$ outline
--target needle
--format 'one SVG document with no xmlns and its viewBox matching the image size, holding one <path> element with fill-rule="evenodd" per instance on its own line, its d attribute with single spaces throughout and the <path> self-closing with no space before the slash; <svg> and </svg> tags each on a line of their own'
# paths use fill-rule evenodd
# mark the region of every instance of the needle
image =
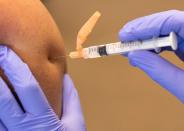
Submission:
<svg viewBox="0 0 184 131">
<path fill-rule="evenodd" d="M 55 57 L 52 59 L 60 59 L 68 57 L 71 57 L 68 55 L 64 55 L 66 56 L 61 56 Z"/>
</svg>

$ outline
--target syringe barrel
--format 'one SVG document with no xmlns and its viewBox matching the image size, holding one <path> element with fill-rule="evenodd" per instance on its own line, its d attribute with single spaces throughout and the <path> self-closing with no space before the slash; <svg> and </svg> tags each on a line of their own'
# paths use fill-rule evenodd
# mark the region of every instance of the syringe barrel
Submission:
<svg viewBox="0 0 184 131">
<path fill-rule="evenodd" d="M 99 46 L 93 46 L 86 48 L 84 48 L 82 52 L 83 52 L 83 56 L 85 59 L 92 58 L 97 58 L 102 56 L 100 55 L 99 50 L 100 46 L 103 46 L 101 45 Z"/>
<path fill-rule="evenodd" d="M 86 48 L 83 49 L 83 54 L 84 58 L 96 58 L 109 55 L 119 54 L 123 54 L 131 51 L 140 50 L 151 50 L 160 48 L 165 47 L 171 46 L 173 50 L 176 50 L 177 48 L 177 38 L 175 34 L 176 33 L 171 32 L 169 36 L 165 37 L 158 38 L 154 38 L 149 40 L 139 41 L 127 42 L 125 43 L 119 42 L 108 44 L 96 46 L 93 46 Z"/>
</svg>

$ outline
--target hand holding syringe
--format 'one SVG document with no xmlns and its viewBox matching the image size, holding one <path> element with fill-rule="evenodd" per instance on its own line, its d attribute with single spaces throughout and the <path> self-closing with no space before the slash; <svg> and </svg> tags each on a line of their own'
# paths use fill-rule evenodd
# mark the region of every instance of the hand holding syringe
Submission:
<svg viewBox="0 0 184 131">
<path fill-rule="evenodd" d="M 179 68 L 165 59 L 160 56 L 148 51 L 135 51 L 136 50 L 154 50 L 159 51 L 160 48 L 170 46 L 174 50 L 176 50 L 176 54 L 180 59 L 184 61 L 184 32 L 183 34 L 184 28 L 184 11 L 170 10 L 172 11 L 167 11 L 151 15 L 141 18 L 137 19 L 132 22 L 127 23 L 120 32 L 120 37 L 121 41 L 126 40 L 124 41 L 135 40 L 142 40 L 144 41 L 139 41 L 127 43 L 123 43 L 119 42 L 117 43 L 100 46 L 94 46 L 87 48 L 81 49 L 71 53 L 70 56 L 72 58 L 93 58 L 100 57 L 104 55 L 121 54 L 125 52 L 134 51 L 128 54 L 128 58 L 131 64 L 142 70 L 156 82 L 174 95 L 184 103 L 184 88 L 183 84 L 184 74 L 184 70 Z M 151 39 L 146 41 L 145 38 L 150 38 L 155 36 L 168 35 L 170 36 L 164 37 Z M 176 37 L 175 32 L 178 36 Z M 65 57 L 64 55 L 60 57 Z M 179 38 L 179 41 L 176 39 Z M 84 25 L 87 26 L 88 24 Z M 83 35 L 86 36 L 88 35 Z"/>
<path fill-rule="evenodd" d="M 163 47 L 170 47 L 174 50 L 178 49 L 177 48 L 177 38 L 174 32 L 171 32 L 169 36 L 165 37 L 155 38 L 147 40 L 142 41 L 122 42 L 112 43 L 94 46 L 89 47 L 87 48 L 83 48 L 82 45 L 86 40 L 88 36 L 92 31 L 94 27 L 101 15 L 99 12 L 95 12 L 95 13 L 84 25 L 80 30 L 78 33 L 76 47 L 76 51 L 72 52 L 69 54 L 70 58 L 74 59 L 77 58 L 82 58 L 86 59 L 91 58 L 98 58 L 103 56 L 107 56 L 121 54 L 127 53 L 131 51 L 142 50 L 155 50 L 157 53 Z"/>
</svg>

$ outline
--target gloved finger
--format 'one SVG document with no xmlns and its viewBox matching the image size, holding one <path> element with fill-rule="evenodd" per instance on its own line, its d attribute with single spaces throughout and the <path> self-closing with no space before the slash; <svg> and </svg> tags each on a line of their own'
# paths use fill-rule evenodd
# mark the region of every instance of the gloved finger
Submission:
<svg viewBox="0 0 184 131">
<path fill-rule="evenodd" d="M 9 131 L 7 129 L 1 121 L 0 122 L 0 131 Z"/>
<path fill-rule="evenodd" d="M 26 112 L 28 112 L 34 114 L 41 113 L 46 110 L 50 109 L 50 107 L 46 98 L 39 85 L 35 78 L 31 72 L 28 66 L 10 49 L 5 46 L 0 46 L 0 66 L 3 70 L 5 74 L 6 75 L 13 86 Z"/>
<path fill-rule="evenodd" d="M 184 102 L 184 86 L 183 88 L 184 82 L 183 83 L 184 77 L 184 71 L 180 69 L 166 60 L 160 56 L 151 52 L 147 51 L 137 51 L 129 53 L 128 57 L 132 65 L 137 67 L 141 69 L 142 70 L 155 81 L 174 95 L 183 102 Z"/>
<path fill-rule="evenodd" d="M 149 39 L 155 37 L 164 35 L 168 35 L 172 31 L 177 33 L 179 36 L 183 37 L 184 31 L 184 27 L 183 29 L 184 24 L 183 20 L 184 16 L 184 13 L 180 11 L 174 10 L 169 10 L 171 11 L 167 11 L 139 18 L 132 21 L 128 23 L 123 27 L 119 33 L 119 37 L 121 41 L 125 41 L 142 40 Z"/>
<path fill-rule="evenodd" d="M 178 41 L 179 45 L 178 43 L 178 48 L 175 52 L 176 55 L 183 61 L 184 61 L 184 39 L 180 37 L 178 37 Z"/>
<path fill-rule="evenodd" d="M 9 121 L 12 121 L 12 116 L 21 115 L 24 113 L 19 105 L 13 95 L 9 89 L 7 85 L 0 76 L 0 118 L 5 125 L 5 126 L 9 125 L 7 124 L 11 122 Z"/>
<path fill-rule="evenodd" d="M 85 128 L 85 124 L 83 115 L 80 103 L 80 100 L 76 89 L 69 75 L 67 74 L 65 74 L 63 84 L 64 82 L 63 91 L 63 112 L 62 121 L 69 131 L 70 130 L 79 130 L 83 131 L 83 130 L 87 128 Z"/>
</svg>

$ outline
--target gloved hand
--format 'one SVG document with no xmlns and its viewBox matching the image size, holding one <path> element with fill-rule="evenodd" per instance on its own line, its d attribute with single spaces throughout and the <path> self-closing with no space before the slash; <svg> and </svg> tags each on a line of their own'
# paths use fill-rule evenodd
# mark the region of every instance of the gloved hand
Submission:
<svg viewBox="0 0 184 131">
<path fill-rule="evenodd" d="M 3 70 L 6 75 L 13 86 L 16 93 L 17 94 L 24 109 L 24 112 L 10 91 L 6 83 L 0 77 L 0 121 L 1 119 L 0 126 L 0 130 L 3 131 L 9 130 L 7 131 L 86 131 L 85 123 L 80 105 L 79 97 L 70 77 L 66 74 L 64 77 L 63 101 L 63 115 L 61 120 L 58 118 L 50 106 L 47 100 L 38 83 L 34 77 L 26 64 L 22 62 L 22 60 L 10 49 L 4 46 L 0 46 L 0 66 Z"/>
<path fill-rule="evenodd" d="M 180 59 L 184 60 L 184 12 L 182 11 L 173 10 L 169 11 L 158 13 L 148 16 L 140 18 L 137 19 L 130 22 L 123 27 L 120 32 L 119 35 L 121 41 L 125 41 L 142 40 L 149 39 L 153 37 L 158 36 L 169 35 L 169 33 L 173 31 L 173 32 L 177 33 L 178 37 L 178 50 L 175 52 Z M 174 95 L 183 102 L 184 102 L 184 71 L 168 61 L 156 54 L 148 51 L 134 51 L 129 53 L 128 52 L 128 57 L 131 64 L 141 69 L 142 70 L 155 81 L 158 83 Z"/>
</svg>

